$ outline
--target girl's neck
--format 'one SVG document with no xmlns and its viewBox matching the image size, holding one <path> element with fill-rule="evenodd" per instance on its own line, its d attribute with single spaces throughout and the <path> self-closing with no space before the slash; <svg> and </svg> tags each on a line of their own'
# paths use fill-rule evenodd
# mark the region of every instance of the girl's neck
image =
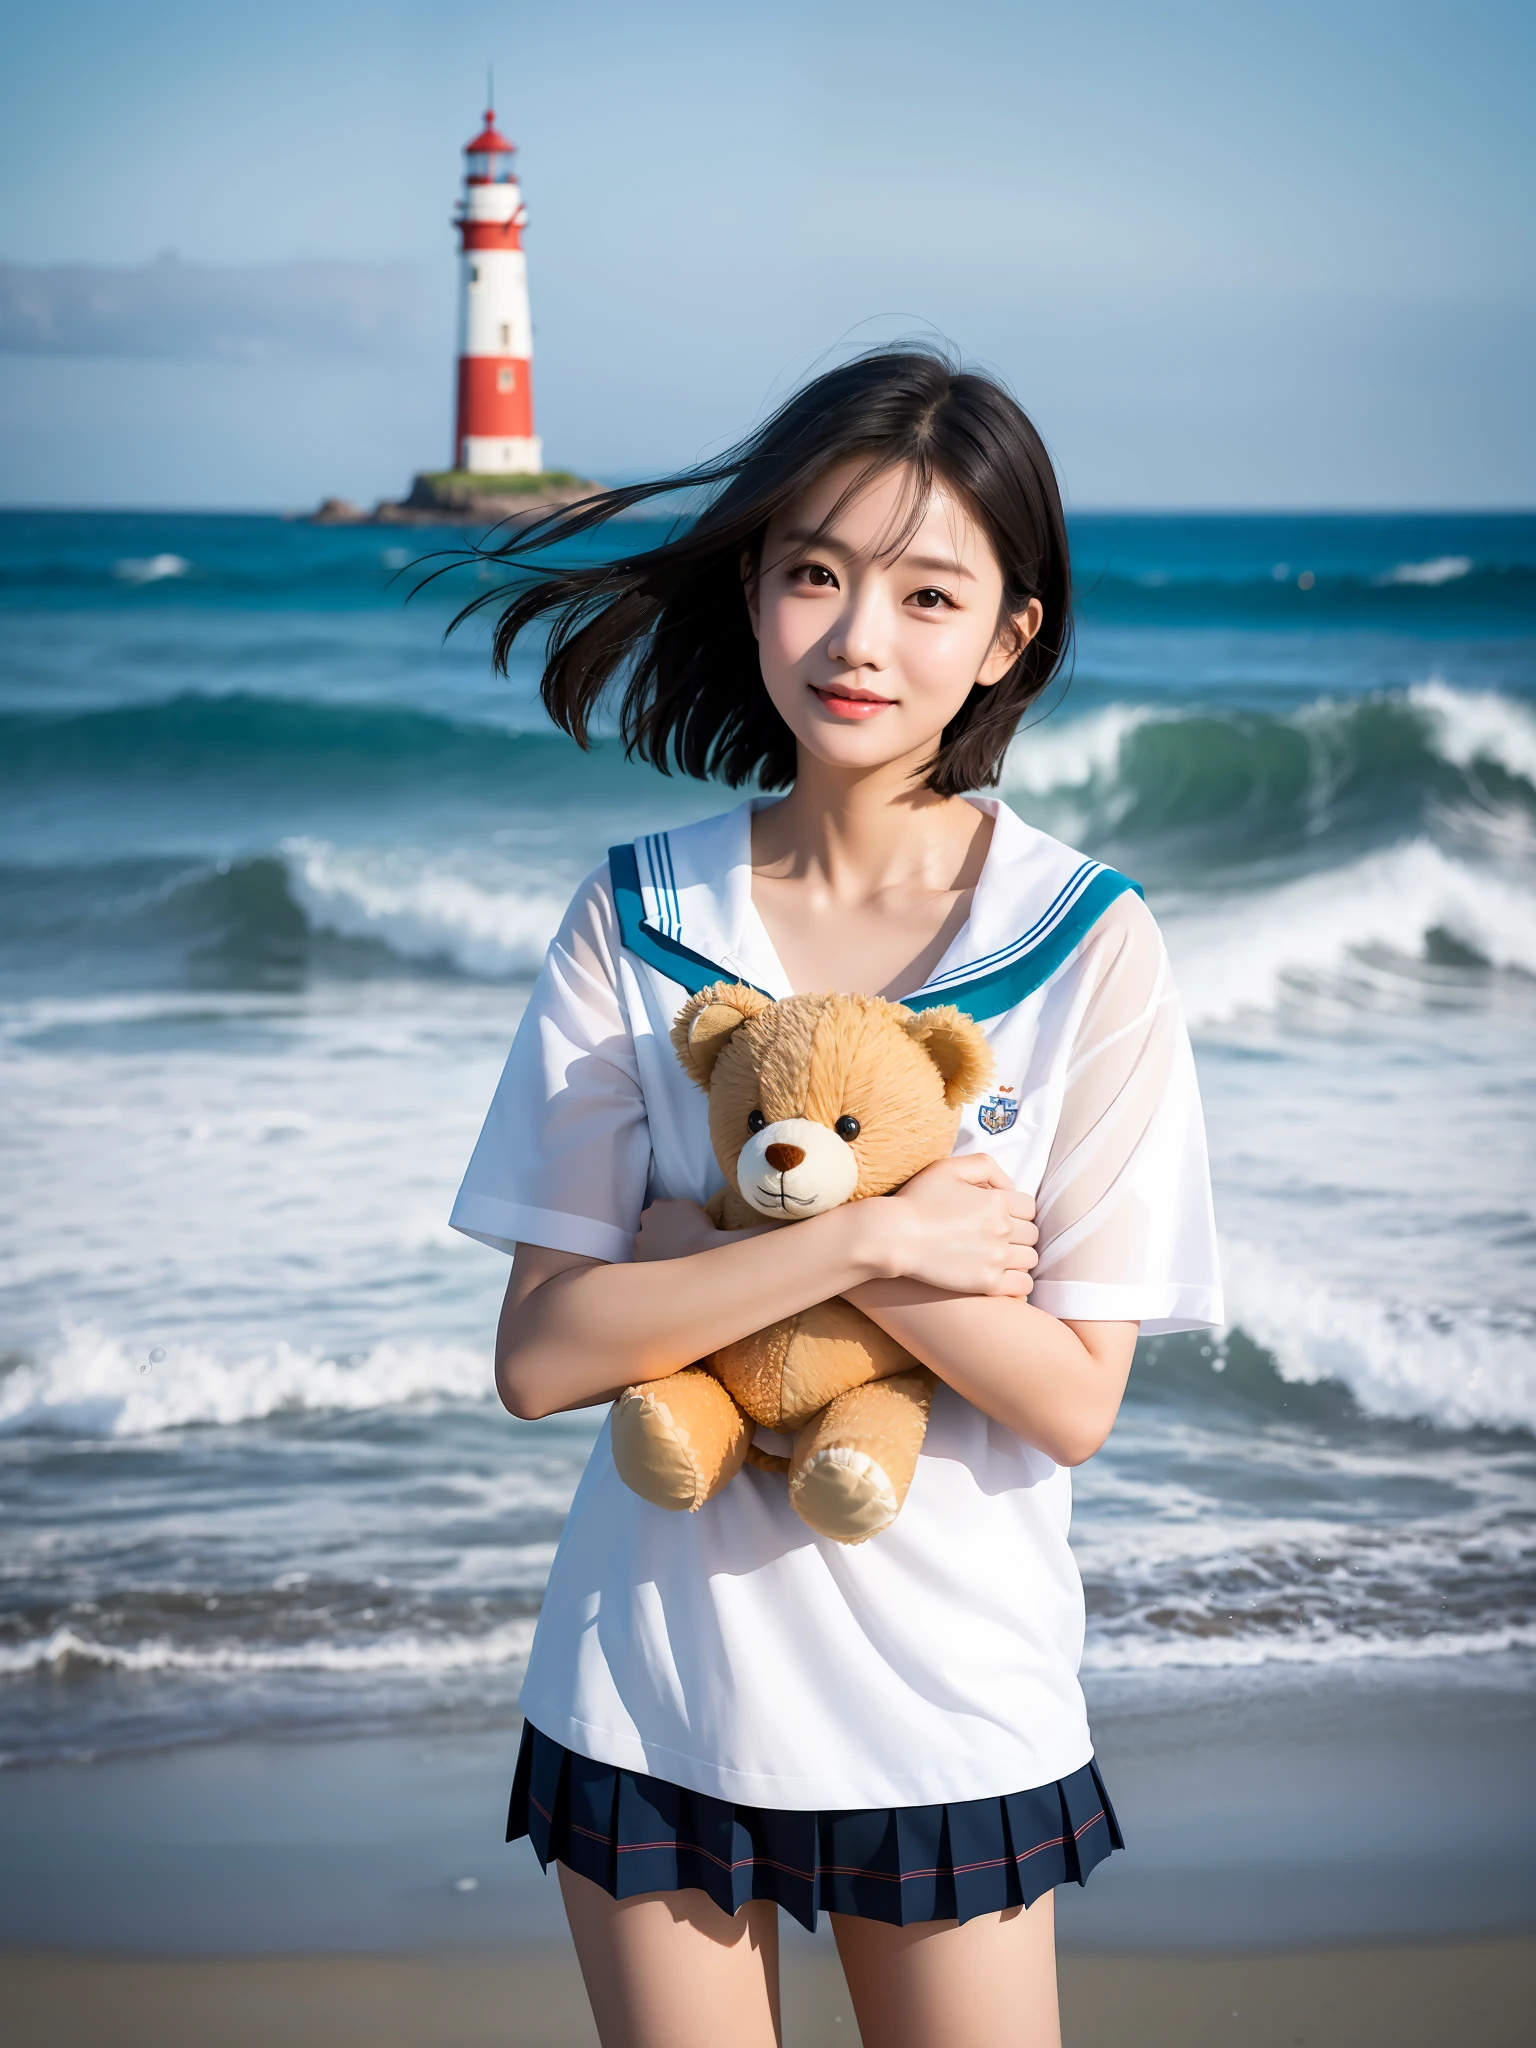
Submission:
<svg viewBox="0 0 1536 2048">
<path fill-rule="evenodd" d="M 804 881 L 836 902 L 856 906 L 894 891 L 951 892 L 974 888 L 990 842 L 992 820 L 963 798 L 938 796 L 914 779 L 913 763 L 892 763 L 858 775 L 833 768 L 802 753 L 793 790 L 779 802 L 753 814 L 752 866 L 762 878 Z"/>
</svg>

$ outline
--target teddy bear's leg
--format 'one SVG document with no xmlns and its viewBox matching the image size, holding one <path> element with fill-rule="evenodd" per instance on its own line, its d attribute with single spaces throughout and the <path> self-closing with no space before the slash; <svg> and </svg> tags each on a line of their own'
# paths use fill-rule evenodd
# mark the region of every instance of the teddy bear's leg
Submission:
<svg viewBox="0 0 1536 2048">
<path fill-rule="evenodd" d="M 628 1388 L 613 1406 L 611 1426 L 612 1453 L 619 1475 L 632 1490 L 654 1505 L 671 1510 L 697 1510 L 723 1488 L 744 1463 L 754 1428 L 722 1385 L 701 1367 L 690 1367 L 675 1374 Z"/>
<path fill-rule="evenodd" d="M 836 1396 L 796 1437 L 789 1482 L 790 1501 L 799 1515 L 817 1533 L 848 1544 L 860 1543 L 890 1526 L 906 1497 L 925 1435 L 936 1378 L 925 1368 L 920 1368 L 858 1387 Z"/>
</svg>

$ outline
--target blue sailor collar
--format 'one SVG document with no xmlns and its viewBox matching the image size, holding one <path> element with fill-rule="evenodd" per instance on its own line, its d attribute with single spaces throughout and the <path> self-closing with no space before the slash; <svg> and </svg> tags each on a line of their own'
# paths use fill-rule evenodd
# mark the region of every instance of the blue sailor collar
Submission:
<svg viewBox="0 0 1536 2048">
<path fill-rule="evenodd" d="M 994 818 L 993 836 L 966 923 L 923 986 L 900 1000 L 917 1011 L 951 1003 L 981 1022 L 999 1016 L 1031 995 L 1071 956 L 1112 902 L 1128 890 L 1142 894 L 1138 883 L 1029 826 L 997 798 L 968 799 Z M 776 798 L 754 798 L 724 814 L 610 849 L 610 873 L 622 943 L 631 954 L 691 993 L 722 979 L 744 982 L 776 1000 L 792 993 L 752 901 L 750 851 L 751 812 Z"/>
</svg>

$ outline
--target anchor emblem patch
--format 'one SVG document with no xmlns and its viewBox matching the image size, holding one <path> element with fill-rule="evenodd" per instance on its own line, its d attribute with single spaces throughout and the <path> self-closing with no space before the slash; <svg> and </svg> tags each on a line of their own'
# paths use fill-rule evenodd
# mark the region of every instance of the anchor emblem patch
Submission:
<svg viewBox="0 0 1536 2048">
<path fill-rule="evenodd" d="M 979 1125 L 990 1135 L 999 1135 L 1009 1130 L 1017 1119 L 1019 1103 L 1012 1087 L 1002 1086 L 980 1105 L 977 1112 Z"/>
</svg>

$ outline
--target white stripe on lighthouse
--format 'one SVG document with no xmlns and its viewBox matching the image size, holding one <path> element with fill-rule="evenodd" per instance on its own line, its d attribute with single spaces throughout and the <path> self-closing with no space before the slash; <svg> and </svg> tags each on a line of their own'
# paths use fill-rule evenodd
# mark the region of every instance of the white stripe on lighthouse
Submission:
<svg viewBox="0 0 1536 2048">
<path fill-rule="evenodd" d="M 520 250 L 469 249 L 461 257 L 461 330 L 459 352 L 463 356 L 532 358 L 533 352 L 525 254 Z"/>
<path fill-rule="evenodd" d="M 465 436 L 461 445 L 460 466 L 470 473 L 487 475 L 541 474 L 543 469 L 542 441 L 540 437 L 518 438 L 471 437 Z"/>
</svg>

